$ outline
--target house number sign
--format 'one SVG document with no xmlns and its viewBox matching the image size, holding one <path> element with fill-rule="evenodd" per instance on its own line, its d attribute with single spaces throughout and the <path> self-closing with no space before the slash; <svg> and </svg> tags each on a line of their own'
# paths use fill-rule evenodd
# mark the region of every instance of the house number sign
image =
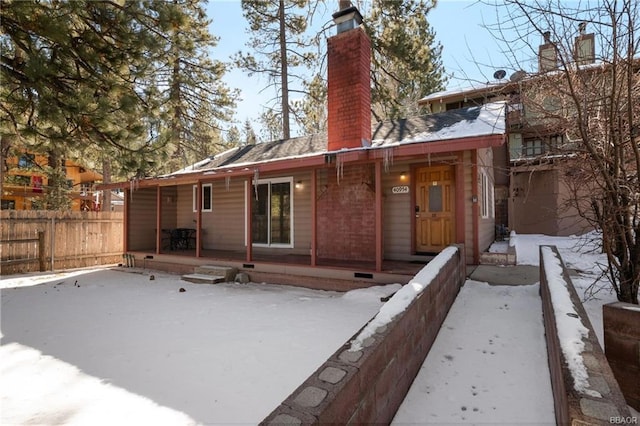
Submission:
<svg viewBox="0 0 640 426">
<path fill-rule="evenodd" d="M 404 185 L 402 186 L 393 186 L 391 190 L 392 194 L 404 194 L 409 193 L 409 186 Z"/>
</svg>

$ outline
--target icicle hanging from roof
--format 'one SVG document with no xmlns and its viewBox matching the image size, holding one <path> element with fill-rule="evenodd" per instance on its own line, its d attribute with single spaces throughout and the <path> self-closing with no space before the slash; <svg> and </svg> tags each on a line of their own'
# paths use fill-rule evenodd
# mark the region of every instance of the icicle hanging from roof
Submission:
<svg viewBox="0 0 640 426">
<path fill-rule="evenodd" d="M 388 173 L 391 166 L 393 166 L 393 148 L 387 148 L 383 150 L 383 164 L 385 173 Z"/>
<path fill-rule="evenodd" d="M 336 171 L 337 183 L 340 184 L 340 181 L 343 177 L 344 161 L 342 156 L 338 153 L 336 156 Z"/>
<path fill-rule="evenodd" d="M 225 187 L 227 192 L 229 192 L 230 188 L 231 176 L 226 176 L 225 179 Z"/>
<path fill-rule="evenodd" d="M 260 174 L 259 169 L 255 168 L 257 169 L 254 169 L 254 176 L 253 181 L 255 197 L 256 201 L 258 198 L 258 182 Z"/>
<path fill-rule="evenodd" d="M 139 179 L 136 177 L 135 177 L 130 180 L 130 189 L 129 193 L 130 201 L 132 200 L 133 192 L 139 188 Z"/>
</svg>

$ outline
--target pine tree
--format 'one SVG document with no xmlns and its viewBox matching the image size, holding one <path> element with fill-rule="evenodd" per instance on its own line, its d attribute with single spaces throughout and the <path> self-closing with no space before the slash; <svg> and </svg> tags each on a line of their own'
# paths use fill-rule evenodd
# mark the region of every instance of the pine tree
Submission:
<svg viewBox="0 0 640 426">
<path fill-rule="evenodd" d="M 260 114 L 259 120 L 262 126 L 260 133 L 262 139 L 268 141 L 272 141 L 280 139 L 281 131 L 281 125 L 278 114 L 272 110 L 266 109 Z"/>
<path fill-rule="evenodd" d="M 47 155 L 53 152 L 60 158 L 67 156 L 99 164 L 106 158 L 114 164 L 104 164 L 118 178 L 139 177 L 168 169 L 167 142 L 172 142 L 172 152 L 183 151 L 182 162 L 189 162 L 191 153 L 198 150 L 206 125 L 212 130 L 231 115 L 235 94 L 220 82 L 225 65 L 209 59 L 207 50 L 215 45 L 216 39 L 207 32 L 208 22 L 197 0 L 103 2 L 83 0 L 70 2 L 3 1 L 0 25 L 1 61 L 0 133 L 3 145 L 14 144 Z M 208 105 L 209 110 L 202 119 L 202 105 Z M 53 174 L 48 181 L 57 182 Z"/>
<path fill-rule="evenodd" d="M 236 146 L 242 144 L 241 138 L 241 134 L 239 130 L 236 126 L 232 126 L 228 129 L 226 137 L 226 143 L 230 146 Z"/>
<path fill-rule="evenodd" d="M 435 34 L 427 19 L 428 14 L 436 5 L 436 1 L 410 0 L 387 1 L 383 0 L 373 0 L 371 8 L 364 21 L 366 30 L 372 42 L 372 111 L 376 120 L 411 116 L 419 113 L 417 101 L 428 94 L 444 89 L 446 79 L 441 59 L 442 46 L 435 39 Z"/>
<path fill-rule="evenodd" d="M 171 160 L 165 164 L 164 171 L 169 171 L 184 167 L 202 158 L 194 158 L 193 154 L 203 147 L 203 136 L 219 128 L 220 123 L 230 120 L 237 95 L 236 91 L 232 91 L 221 81 L 227 67 L 221 62 L 210 58 L 208 51 L 216 46 L 218 38 L 212 36 L 208 30 L 209 22 L 198 0 L 174 0 L 170 3 L 158 2 L 170 10 L 168 15 L 170 22 L 166 36 L 167 42 L 167 50 L 164 56 L 165 60 L 159 64 L 158 81 L 160 87 L 166 88 L 161 95 L 165 102 L 163 107 L 168 125 L 164 129 L 166 139 L 169 143 L 171 152 Z M 210 144 L 211 150 L 205 156 L 213 154 L 219 150 L 215 144 Z"/>
<path fill-rule="evenodd" d="M 13 1 L 3 2 L 2 19 L 0 25 L 2 54 L 0 68 L 2 81 L 0 103 L 3 113 L 0 118 L 0 130 L 2 134 L 12 136 L 15 142 L 34 150 L 45 153 L 53 147 L 58 151 L 108 147 L 118 151 L 120 166 L 128 170 L 144 169 L 145 159 L 152 156 L 157 147 L 149 143 L 143 117 L 153 114 L 155 106 L 146 89 L 140 82 L 149 70 L 149 59 L 157 50 L 157 19 L 147 15 L 146 2 L 132 1 L 123 3 L 83 1 L 60 2 Z"/>
<path fill-rule="evenodd" d="M 203 100 L 195 112 L 195 116 L 191 121 L 191 125 L 189 131 L 189 137 L 186 143 L 183 143 L 185 152 L 186 164 L 192 164 L 203 159 L 232 147 L 223 139 L 221 129 L 214 125 L 217 121 L 218 113 L 215 106 Z"/>
<path fill-rule="evenodd" d="M 327 127 L 327 109 L 326 105 L 327 91 L 326 83 L 322 78 L 320 74 L 316 74 L 310 81 L 304 83 L 304 88 L 306 95 L 300 100 L 294 104 L 294 111 L 297 122 L 301 125 L 304 134 L 313 134 L 325 132 Z"/>
<path fill-rule="evenodd" d="M 316 59 L 316 55 L 309 50 L 310 42 L 304 38 L 310 16 L 304 13 L 304 8 L 309 5 L 309 0 L 267 0 L 263 1 L 247 0 L 242 0 L 243 15 L 249 23 L 252 36 L 248 44 L 252 52 L 238 52 L 234 57 L 237 66 L 247 71 L 250 76 L 256 73 L 266 75 L 268 79 L 268 87 L 274 88 L 276 93 L 275 99 L 279 105 L 278 109 L 274 110 L 281 123 L 281 133 L 277 136 L 287 139 L 291 137 L 290 111 L 291 113 L 290 94 L 295 90 L 291 83 L 304 81 L 303 75 L 296 74 L 297 69 L 312 66 Z"/>
<path fill-rule="evenodd" d="M 244 138 L 246 142 L 247 145 L 255 145 L 257 142 L 257 136 L 249 119 L 246 119 L 244 125 Z"/>
</svg>

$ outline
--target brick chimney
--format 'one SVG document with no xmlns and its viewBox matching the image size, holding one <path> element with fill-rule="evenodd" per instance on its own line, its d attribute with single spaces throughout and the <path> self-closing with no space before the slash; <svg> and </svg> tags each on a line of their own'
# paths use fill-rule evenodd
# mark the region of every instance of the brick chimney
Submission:
<svg viewBox="0 0 640 426">
<path fill-rule="evenodd" d="M 370 77 L 371 49 L 370 42 L 363 29 L 359 26 L 362 21 L 362 17 L 357 8 L 351 5 L 349 1 L 340 0 L 340 11 L 333 14 L 334 21 L 337 25 L 337 34 L 328 39 L 328 150 L 333 151 L 345 148 L 358 148 L 369 144 L 371 139 L 371 104 Z"/>
</svg>

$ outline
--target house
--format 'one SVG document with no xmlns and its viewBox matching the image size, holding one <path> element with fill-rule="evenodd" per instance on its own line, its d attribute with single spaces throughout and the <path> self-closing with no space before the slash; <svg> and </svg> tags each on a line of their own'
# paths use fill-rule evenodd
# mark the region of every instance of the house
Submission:
<svg viewBox="0 0 640 426">
<path fill-rule="evenodd" d="M 457 243 L 464 244 L 468 264 L 478 263 L 479 256 L 494 240 L 494 149 L 505 145 L 505 102 L 497 102 L 429 115 L 372 124 L 370 108 L 370 42 L 360 26 L 361 16 L 355 7 L 351 6 L 333 14 L 338 29 L 336 35 L 328 39 L 328 132 L 322 135 L 312 135 L 234 148 L 168 175 L 102 186 L 106 188 L 122 187 L 125 192 L 125 250 L 156 257 L 179 254 L 214 261 L 229 260 L 254 269 L 257 263 L 299 264 L 314 268 L 337 266 L 358 270 L 355 277 L 376 279 L 377 274 L 393 272 L 392 262 L 424 263 L 448 245 Z M 181 251 L 177 250 L 171 229 L 186 232 Z"/>
<path fill-rule="evenodd" d="M 4 164 L 1 200 L 0 209 L 5 210 L 34 210 L 37 199 L 43 196 L 48 189 L 48 180 L 44 170 L 48 163 L 48 159 L 46 156 L 23 150 L 6 158 Z M 96 182 L 102 181 L 102 175 L 71 160 L 65 160 L 65 172 L 71 199 L 71 210 L 76 211 L 99 210 L 98 193 L 94 192 Z"/>
<path fill-rule="evenodd" d="M 585 233 L 593 228 L 580 216 L 572 200 L 576 193 L 565 174 L 575 166 L 572 154 L 575 147 L 569 141 L 566 128 L 554 125 L 555 121 L 564 119 L 565 112 L 557 107 L 557 89 L 562 83 L 563 74 L 556 71 L 555 49 L 546 41 L 539 49 L 539 73 L 533 74 L 517 71 L 506 81 L 504 71 L 496 71 L 496 81 L 473 85 L 469 87 L 435 93 L 422 98 L 418 103 L 434 114 L 499 101 L 507 102 L 507 144 L 493 148 L 494 161 L 496 225 L 499 229 L 505 226 L 519 233 L 566 236 Z M 598 68 L 588 65 L 594 63 L 594 35 L 581 33 L 576 39 L 576 61 L 580 64 L 582 73 L 597 72 Z M 548 85 L 555 77 L 559 80 Z"/>
</svg>

